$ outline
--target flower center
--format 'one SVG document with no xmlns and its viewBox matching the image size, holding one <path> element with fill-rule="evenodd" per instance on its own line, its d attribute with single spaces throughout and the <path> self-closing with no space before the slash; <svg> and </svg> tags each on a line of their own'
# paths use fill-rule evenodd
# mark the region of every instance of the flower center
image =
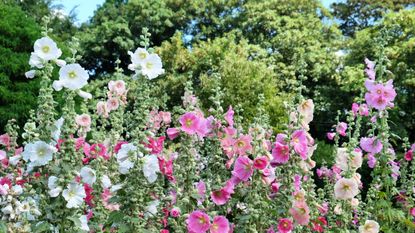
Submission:
<svg viewBox="0 0 415 233">
<path fill-rule="evenodd" d="M 206 222 L 206 221 L 203 217 L 199 217 L 199 223 L 201 224 L 205 224 Z"/>
<path fill-rule="evenodd" d="M 379 88 L 376 92 L 377 94 L 381 94 L 382 93 L 380 89 Z"/>
<path fill-rule="evenodd" d="M 148 69 L 152 69 L 153 68 L 153 64 L 151 62 L 147 62 L 146 65 L 147 70 Z"/>
<path fill-rule="evenodd" d="M 70 71 L 68 74 L 69 78 L 73 79 L 77 77 L 76 72 L 74 71 Z"/>
<path fill-rule="evenodd" d="M 138 57 L 141 59 L 145 59 L 147 57 L 146 53 L 142 52 L 138 54 Z"/>
<path fill-rule="evenodd" d="M 192 125 L 192 120 L 190 119 L 186 119 L 185 124 L 188 128 L 189 127 Z"/>
<path fill-rule="evenodd" d="M 349 191 L 350 190 L 350 186 L 346 184 L 343 184 L 343 190 L 345 191 Z"/>
<path fill-rule="evenodd" d="M 212 227 L 214 230 L 218 230 L 219 227 L 218 224 L 214 223 L 213 222 Z"/>
<path fill-rule="evenodd" d="M 44 156 L 46 152 L 44 148 L 40 148 L 39 150 L 38 148 L 38 152 L 37 150 L 39 157 L 43 157 Z"/>
<path fill-rule="evenodd" d="M 69 191 L 68 196 L 71 198 L 75 196 L 77 194 L 73 191 Z"/>
<path fill-rule="evenodd" d="M 242 141 L 238 141 L 237 146 L 240 147 L 244 147 L 245 145 L 246 144 Z"/>
<path fill-rule="evenodd" d="M 43 45 L 42 50 L 44 53 L 48 53 L 50 51 L 50 47 L 48 46 L 44 46 Z"/>
</svg>

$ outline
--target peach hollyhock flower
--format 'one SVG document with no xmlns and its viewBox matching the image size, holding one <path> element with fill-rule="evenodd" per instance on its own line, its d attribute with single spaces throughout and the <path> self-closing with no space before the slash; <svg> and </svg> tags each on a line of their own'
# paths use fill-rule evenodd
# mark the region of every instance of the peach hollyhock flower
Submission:
<svg viewBox="0 0 415 233">
<path fill-rule="evenodd" d="M 306 225 L 309 223 L 310 219 L 310 212 L 309 208 L 305 202 L 301 201 L 302 202 L 294 202 L 293 206 L 289 211 L 292 216 L 298 225 Z"/>
<path fill-rule="evenodd" d="M 305 100 L 297 107 L 297 111 L 300 113 L 301 119 L 301 125 L 308 130 L 308 125 L 313 119 L 314 108 L 314 104 L 312 100 L 310 99 L 306 100 Z"/>
<path fill-rule="evenodd" d="M 291 219 L 287 218 L 281 218 L 278 222 L 278 232 L 281 233 L 291 233 L 293 229 L 293 223 Z"/>
<path fill-rule="evenodd" d="M 359 232 L 362 233 L 378 233 L 379 231 L 380 226 L 379 225 L 376 221 L 370 220 L 366 220 L 364 225 L 359 227 Z"/>
<path fill-rule="evenodd" d="M 106 102 L 102 101 L 99 101 L 97 104 L 96 108 L 97 110 L 97 114 L 102 116 L 106 118 L 108 117 L 109 110 L 108 110 Z"/>
<path fill-rule="evenodd" d="M 246 181 L 252 176 L 253 172 L 253 164 L 252 160 L 245 156 L 241 156 L 237 158 L 237 159 L 234 166 L 233 175 L 240 179 L 244 181 Z"/>
<path fill-rule="evenodd" d="M 361 167 L 363 159 L 362 158 L 362 154 L 361 150 L 357 148 L 350 154 L 348 153 L 346 148 L 338 148 L 336 158 L 336 165 L 342 169 L 344 171 L 351 170 L 355 170 Z"/>
<path fill-rule="evenodd" d="M 229 222 L 226 217 L 222 216 L 215 216 L 212 223 L 210 227 L 210 233 L 228 233 L 230 228 L 229 223 Z"/>
<path fill-rule="evenodd" d="M 232 138 L 228 136 L 226 136 L 226 137 L 220 140 L 222 149 L 228 157 L 228 158 L 232 158 L 235 153 L 234 148 L 235 140 Z"/>
<path fill-rule="evenodd" d="M 122 80 L 112 81 L 112 80 L 108 83 L 108 87 L 111 92 L 114 93 L 119 96 L 123 95 L 126 91 L 126 86 L 124 81 Z"/>
<path fill-rule="evenodd" d="M 340 178 L 336 183 L 334 187 L 335 197 L 336 199 L 345 200 L 351 199 L 357 195 L 359 193 L 358 184 L 355 178 Z"/>
<path fill-rule="evenodd" d="M 204 233 L 208 231 L 211 225 L 210 222 L 209 216 L 205 213 L 201 211 L 197 210 L 195 211 L 193 211 L 189 216 L 186 221 L 187 225 L 187 228 L 189 232 L 200 233 Z"/>
<path fill-rule="evenodd" d="M 198 116 L 194 113 L 192 112 L 188 112 L 186 113 L 180 117 L 179 121 L 181 124 L 181 130 L 190 135 L 194 135 L 197 131 L 199 126 L 200 120 Z"/>
<path fill-rule="evenodd" d="M 118 109 L 119 105 L 119 100 L 116 98 L 109 98 L 106 103 L 106 108 L 107 106 L 108 111 L 112 111 Z"/>
<path fill-rule="evenodd" d="M 76 123 L 80 126 L 85 128 L 89 128 L 91 124 L 91 119 L 90 115 L 86 114 L 81 114 L 83 115 L 77 115 L 75 119 Z"/>
<path fill-rule="evenodd" d="M 307 151 L 308 149 L 307 144 L 308 144 L 306 132 L 303 130 L 295 130 L 291 136 L 291 140 L 290 145 L 294 147 L 295 152 L 304 160 L 307 159 Z"/>
<path fill-rule="evenodd" d="M 339 135 L 343 136 L 346 136 L 346 132 L 348 125 L 346 123 L 342 122 L 341 122 L 337 125 L 336 130 L 336 131 Z"/>
<path fill-rule="evenodd" d="M 251 143 L 252 139 L 253 138 L 249 135 L 242 135 L 235 141 L 234 146 L 234 150 L 236 154 L 242 155 L 246 155 L 246 153 L 251 151 L 252 149 Z"/>
</svg>

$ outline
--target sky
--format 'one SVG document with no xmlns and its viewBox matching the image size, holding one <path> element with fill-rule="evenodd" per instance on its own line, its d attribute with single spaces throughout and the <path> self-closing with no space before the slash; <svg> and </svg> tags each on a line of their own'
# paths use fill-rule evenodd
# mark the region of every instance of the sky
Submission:
<svg viewBox="0 0 415 233">
<path fill-rule="evenodd" d="M 105 0 L 54 0 L 55 5 L 56 4 L 62 4 L 64 8 L 63 7 L 63 11 L 67 14 L 75 7 L 76 7 L 75 12 L 77 16 L 77 23 L 82 23 L 88 21 L 88 20 L 93 14 L 97 7 L 105 2 Z M 330 5 L 331 4 L 335 2 L 339 2 L 339 0 L 321 0 L 323 4 L 325 7 L 329 7 Z"/>
</svg>

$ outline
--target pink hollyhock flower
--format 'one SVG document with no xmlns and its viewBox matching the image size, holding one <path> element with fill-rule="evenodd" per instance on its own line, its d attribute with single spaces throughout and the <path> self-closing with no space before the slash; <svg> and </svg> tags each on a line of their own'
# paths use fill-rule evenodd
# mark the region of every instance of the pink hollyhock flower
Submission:
<svg viewBox="0 0 415 233">
<path fill-rule="evenodd" d="M 164 124 L 167 125 L 171 123 L 171 114 L 170 112 L 166 112 L 160 111 L 159 114 L 160 118 L 161 117 Z"/>
<path fill-rule="evenodd" d="M 199 196 L 198 200 L 196 201 L 198 201 L 198 205 L 202 204 L 205 198 L 206 188 L 206 187 L 205 183 L 201 180 L 202 181 L 199 181 L 196 185 L 197 192 Z"/>
<path fill-rule="evenodd" d="M 196 133 L 199 126 L 199 122 L 200 120 L 198 116 L 194 113 L 193 112 L 189 112 L 187 113 L 186 113 L 180 117 L 179 121 L 181 124 L 181 130 L 190 135 L 192 135 Z"/>
<path fill-rule="evenodd" d="M 94 206 L 92 202 L 92 201 L 94 197 L 92 194 L 93 190 L 93 189 L 89 184 L 85 183 L 84 184 L 84 188 L 86 196 L 84 199 L 85 203 L 87 203 L 88 206 L 92 207 Z"/>
<path fill-rule="evenodd" d="M 109 155 L 107 155 L 107 151 L 106 146 L 100 143 L 92 144 L 90 147 L 88 143 L 85 143 L 83 148 L 84 150 L 85 155 L 89 158 L 95 159 L 98 156 L 100 156 L 107 160 L 109 159 Z"/>
<path fill-rule="evenodd" d="M 373 169 L 376 165 L 377 160 L 374 156 L 374 155 L 369 153 L 368 156 L 368 161 L 367 163 L 369 167 Z"/>
<path fill-rule="evenodd" d="M 169 230 L 165 229 L 163 229 L 159 232 L 162 233 L 170 233 Z"/>
<path fill-rule="evenodd" d="M 202 117 L 199 118 L 199 123 L 197 129 L 196 127 L 196 132 L 199 137 L 202 138 L 208 135 L 212 128 L 212 123 L 214 119 L 212 116 L 206 119 Z"/>
<path fill-rule="evenodd" d="M 175 218 L 179 217 L 181 214 L 181 212 L 179 208 L 175 207 L 170 210 L 170 215 Z"/>
<path fill-rule="evenodd" d="M 282 144 L 278 142 L 277 141 L 274 145 L 274 147 L 272 150 L 272 154 L 274 161 L 275 162 L 279 164 L 284 164 L 288 162 L 290 157 L 289 148 L 289 146 L 285 144 Z"/>
<path fill-rule="evenodd" d="M 171 159 L 167 161 L 163 158 L 158 157 L 159 161 L 160 172 L 168 178 L 168 180 L 174 183 L 175 181 L 175 179 L 173 175 L 173 159 Z"/>
<path fill-rule="evenodd" d="M 10 141 L 10 137 L 7 133 L 5 134 L 0 135 L 0 145 L 2 145 L 6 147 L 8 149 L 10 148 L 10 144 L 11 140 Z"/>
<path fill-rule="evenodd" d="M 272 225 L 269 229 L 267 229 L 266 233 L 275 233 L 274 228 Z"/>
<path fill-rule="evenodd" d="M 108 117 L 109 110 L 107 106 L 107 103 L 103 101 L 99 101 L 96 106 L 97 114 L 106 118 Z"/>
<path fill-rule="evenodd" d="M 211 194 L 211 198 L 213 202 L 217 205 L 222 205 L 229 201 L 230 197 L 231 199 L 231 194 L 235 193 L 234 192 L 234 185 L 231 181 L 227 181 L 226 185 L 222 188 L 219 190 L 213 191 Z"/>
<path fill-rule="evenodd" d="M 225 115 L 225 117 L 224 117 L 229 126 L 232 128 L 234 123 L 233 116 L 234 118 L 234 112 L 232 108 L 232 106 L 229 106 L 228 110 Z"/>
<path fill-rule="evenodd" d="M 189 216 L 186 221 L 187 223 L 187 228 L 189 232 L 200 233 L 204 233 L 208 231 L 210 227 L 210 220 L 208 215 L 202 211 L 196 210 L 197 211 L 193 211 Z"/>
<path fill-rule="evenodd" d="M 235 140 L 233 138 L 229 137 L 226 137 L 220 140 L 221 143 L 221 146 L 223 150 L 228 157 L 228 158 L 232 158 L 235 153 L 234 148 Z"/>
<path fill-rule="evenodd" d="M 287 144 L 287 138 L 288 138 L 286 134 L 282 134 L 281 133 L 277 134 L 276 138 L 276 142 L 283 144 Z"/>
<path fill-rule="evenodd" d="M 254 159 L 254 168 L 260 170 L 266 169 L 265 168 L 268 164 L 268 157 L 266 156 L 260 156 L 262 157 L 258 157 Z"/>
<path fill-rule="evenodd" d="M 368 104 L 363 104 L 360 106 L 359 113 L 361 116 L 369 116 L 369 109 L 367 105 Z"/>
<path fill-rule="evenodd" d="M 167 132 L 167 136 L 168 136 L 170 140 L 174 140 L 175 138 L 179 136 L 180 132 L 179 129 L 175 128 L 168 128 L 166 132 Z"/>
<path fill-rule="evenodd" d="M 239 154 L 240 155 L 246 155 L 246 153 L 251 151 L 252 149 L 251 143 L 252 139 L 253 138 L 249 135 L 242 135 L 235 141 L 234 145 L 234 149 L 235 153 Z"/>
<path fill-rule="evenodd" d="M 366 67 L 365 72 L 367 76 L 370 80 L 375 80 L 375 75 L 376 75 L 374 67 L 375 67 L 375 66 L 374 62 L 370 61 L 369 59 L 365 58 Z"/>
<path fill-rule="evenodd" d="M 294 181 L 293 183 L 296 191 L 299 191 L 301 187 L 301 175 L 296 174 L 295 176 L 294 174 Z"/>
<path fill-rule="evenodd" d="M 278 222 L 278 232 L 281 233 L 291 233 L 293 229 L 293 222 L 288 218 L 280 218 Z"/>
<path fill-rule="evenodd" d="M 109 210 L 114 211 L 119 210 L 120 205 L 119 204 L 111 203 L 109 202 L 112 196 L 110 189 L 106 188 L 102 191 L 101 197 L 103 204 L 104 208 L 108 209 Z"/>
<path fill-rule="evenodd" d="M 297 130 L 295 131 L 294 131 L 291 137 L 291 141 L 290 145 L 294 147 L 295 152 L 304 160 L 307 159 L 307 149 L 308 151 L 307 142 L 308 144 L 306 132 L 303 130 Z"/>
<path fill-rule="evenodd" d="M 368 91 L 365 95 L 365 99 L 368 105 L 378 110 L 382 110 L 386 108 L 388 106 L 393 106 L 392 100 L 393 101 L 394 100 L 396 96 L 396 92 L 394 89 L 393 84 L 393 80 L 389 80 L 385 85 L 381 84 L 377 84 L 370 80 L 365 81 L 365 85 L 369 92 Z"/>
<path fill-rule="evenodd" d="M 336 134 L 337 133 L 332 132 L 328 132 L 327 135 L 327 137 L 329 140 L 333 140 Z"/>
<path fill-rule="evenodd" d="M 309 208 L 305 202 L 301 201 L 302 202 L 294 202 L 293 206 L 289 211 L 292 216 L 298 225 L 306 225 L 309 223 L 310 217 L 310 213 Z"/>
<path fill-rule="evenodd" d="M 118 99 L 116 98 L 109 98 L 106 103 L 106 109 L 107 107 L 108 111 L 112 111 L 118 109 L 119 105 L 120 104 Z"/>
<path fill-rule="evenodd" d="M 411 215 L 414 217 L 415 217 L 415 207 L 410 208 L 410 212 L 409 210 L 410 214 Z"/>
<path fill-rule="evenodd" d="M 325 203 L 322 203 L 322 205 L 318 205 L 317 207 L 319 211 L 322 215 L 326 215 L 328 213 L 329 207 L 328 203 L 327 202 L 323 202 Z"/>
<path fill-rule="evenodd" d="M 163 136 L 160 137 L 155 139 L 150 137 L 148 137 L 148 143 L 144 143 L 145 147 L 151 149 L 150 153 L 153 154 L 160 154 L 162 151 L 163 150 L 165 137 Z"/>
<path fill-rule="evenodd" d="M 75 150 L 77 150 L 77 151 L 82 148 L 84 147 L 85 142 L 85 138 L 83 137 L 78 137 L 80 138 L 76 138 L 75 141 Z"/>
<path fill-rule="evenodd" d="M 113 81 L 111 80 L 108 84 L 108 89 L 115 94 L 119 96 L 123 95 L 126 91 L 126 86 L 124 81 L 122 80 Z"/>
<path fill-rule="evenodd" d="M 244 181 L 246 181 L 252 176 L 253 172 L 253 162 L 248 157 L 244 156 L 239 156 L 241 157 L 238 157 L 235 163 L 233 173 L 235 176 Z"/>
<path fill-rule="evenodd" d="M 277 193 L 279 190 L 280 184 L 277 182 L 273 182 L 271 185 L 271 191 L 275 193 Z"/>
<path fill-rule="evenodd" d="M 364 150 L 369 153 L 376 154 L 382 151 L 383 145 L 380 140 L 375 137 L 368 138 L 366 137 L 362 137 L 360 141 L 360 147 Z"/>
<path fill-rule="evenodd" d="M 352 178 L 340 178 L 336 183 L 334 187 L 335 198 L 337 199 L 344 200 L 352 199 L 353 198 L 359 193 L 358 184 L 356 180 Z"/>
<path fill-rule="evenodd" d="M 413 151 L 412 150 L 408 150 L 405 154 L 404 158 L 405 158 L 406 161 L 412 161 L 413 157 Z"/>
<path fill-rule="evenodd" d="M 346 123 L 342 122 L 341 122 L 337 125 L 336 130 L 336 131 L 339 135 L 343 136 L 346 136 L 346 132 L 348 125 Z"/>
<path fill-rule="evenodd" d="M 352 111 L 354 116 L 356 116 L 359 111 L 359 104 L 355 103 L 353 103 L 352 106 Z"/>
<path fill-rule="evenodd" d="M 229 223 L 229 222 L 226 217 L 222 216 L 215 216 L 213 220 L 213 222 L 210 227 L 210 233 L 228 233 L 230 228 Z"/>
<path fill-rule="evenodd" d="M 75 122 L 80 126 L 85 128 L 89 128 L 91 124 L 91 119 L 90 115 L 86 114 L 81 114 L 83 115 L 77 115 L 75 118 Z"/>
</svg>

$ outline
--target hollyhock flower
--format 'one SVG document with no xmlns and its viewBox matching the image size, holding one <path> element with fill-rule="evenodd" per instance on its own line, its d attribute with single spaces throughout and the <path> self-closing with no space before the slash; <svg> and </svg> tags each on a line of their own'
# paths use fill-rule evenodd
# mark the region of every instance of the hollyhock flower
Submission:
<svg viewBox="0 0 415 233">
<path fill-rule="evenodd" d="M 181 130 L 190 135 L 191 135 L 195 134 L 199 126 L 199 124 L 200 120 L 198 116 L 192 112 L 187 112 L 189 113 L 186 113 L 180 117 L 179 121 L 181 124 Z"/>
<path fill-rule="evenodd" d="M 11 147 L 10 146 L 10 141 L 11 143 L 10 136 L 7 134 L 4 134 L 0 135 L 0 145 L 2 145 L 6 147 L 7 148 Z"/>
<path fill-rule="evenodd" d="M 354 116 L 356 116 L 358 114 L 359 110 L 359 104 L 355 103 L 353 103 L 352 106 L 352 111 Z"/>
<path fill-rule="evenodd" d="M 162 136 L 156 139 L 149 137 L 148 139 L 148 143 L 144 143 L 145 147 L 151 149 L 151 154 L 160 154 L 162 152 L 165 138 L 166 137 Z"/>
<path fill-rule="evenodd" d="M 84 188 L 80 184 L 74 183 L 69 183 L 67 187 L 67 189 L 63 190 L 62 195 L 67 202 L 66 208 L 77 208 L 81 206 L 83 202 L 83 200 L 86 196 L 86 194 Z"/>
<path fill-rule="evenodd" d="M 168 128 L 166 132 L 168 137 L 169 137 L 170 140 L 174 140 L 175 138 L 179 136 L 180 132 L 179 129 L 175 128 Z"/>
<path fill-rule="evenodd" d="M 159 200 L 155 200 L 150 202 L 149 203 L 145 208 L 145 213 L 144 215 L 148 217 L 155 216 L 157 214 L 158 210 L 157 211 L 158 206 L 160 203 L 160 201 Z"/>
<path fill-rule="evenodd" d="M 89 128 L 91 124 L 91 119 L 90 115 L 86 114 L 81 114 L 83 115 L 78 115 L 75 117 L 75 121 L 79 126 L 89 129 Z"/>
<path fill-rule="evenodd" d="M 305 202 L 301 201 L 299 202 L 294 202 L 293 206 L 289 211 L 292 216 L 298 225 L 307 225 L 309 222 L 310 216 L 310 212 L 309 208 Z"/>
<path fill-rule="evenodd" d="M 377 160 L 374 156 L 374 155 L 369 153 L 368 156 L 368 161 L 367 163 L 369 167 L 373 169 L 376 165 Z"/>
<path fill-rule="evenodd" d="M 233 138 L 229 137 L 226 137 L 220 140 L 221 143 L 221 146 L 223 150 L 228 157 L 228 158 L 232 158 L 235 153 L 234 148 L 235 140 Z"/>
<path fill-rule="evenodd" d="M 196 184 L 197 193 L 199 197 L 197 200 L 198 201 L 198 205 L 199 205 L 204 201 L 205 197 L 206 187 L 205 183 L 202 180 L 197 183 Z"/>
<path fill-rule="evenodd" d="M 89 225 L 88 227 L 88 222 L 87 215 L 81 215 L 81 218 L 80 216 L 79 220 L 81 224 L 80 228 L 81 230 L 89 232 L 90 230 Z"/>
<path fill-rule="evenodd" d="M 405 154 L 404 157 L 406 161 L 412 161 L 413 157 L 413 151 L 412 150 L 408 150 Z"/>
<path fill-rule="evenodd" d="M 177 207 L 173 207 L 170 211 L 170 216 L 174 217 L 175 218 L 179 217 L 181 214 L 181 210 Z"/>
<path fill-rule="evenodd" d="M 300 114 L 301 118 L 301 125 L 306 128 L 308 128 L 308 124 L 313 120 L 314 106 L 313 100 L 309 99 L 308 100 L 304 100 L 297 108 L 297 110 Z"/>
<path fill-rule="evenodd" d="M 328 132 L 327 135 L 327 137 L 329 140 L 333 140 L 336 134 L 337 133 L 332 132 Z"/>
<path fill-rule="evenodd" d="M 84 188 L 86 196 L 84 199 L 85 203 L 89 206 L 92 207 L 94 206 L 92 202 L 94 197 L 92 194 L 94 190 L 93 190 L 92 186 L 88 185 L 90 184 L 85 183 L 84 186 Z"/>
<path fill-rule="evenodd" d="M 280 220 L 279 218 L 278 225 L 278 232 L 281 233 L 291 233 L 293 229 L 293 223 L 290 219 L 286 218 L 281 218 Z"/>
<path fill-rule="evenodd" d="M 329 210 L 329 206 L 327 202 L 323 202 L 325 203 L 322 203 L 322 205 L 317 205 L 317 207 L 319 211 L 322 215 L 326 215 L 327 214 Z"/>
<path fill-rule="evenodd" d="M 91 185 L 96 182 L 96 176 L 95 171 L 87 166 L 83 166 L 80 171 L 80 175 L 82 179 L 83 182 L 88 184 Z"/>
<path fill-rule="evenodd" d="M 186 221 L 187 225 L 187 228 L 189 232 L 199 233 L 203 233 L 208 231 L 210 227 L 210 220 L 208 215 L 202 211 L 196 210 L 197 211 L 193 211 L 189 216 Z"/>
<path fill-rule="evenodd" d="M 235 141 L 234 146 L 234 150 L 236 154 L 242 155 L 246 155 L 246 153 L 251 151 L 252 149 L 251 143 L 252 139 L 253 138 L 249 135 L 242 135 Z"/>
<path fill-rule="evenodd" d="M 102 191 L 101 197 L 104 208 L 108 209 L 109 210 L 114 211 L 119 210 L 120 206 L 119 204 L 114 203 L 110 203 L 110 199 L 112 198 L 112 193 L 110 189 L 106 188 L 104 188 L 103 193 Z"/>
<path fill-rule="evenodd" d="M 368 79 L 365 83 L 367 89 L 370 91 L 365 94 L 365 99 L 368 105 L 369 106 L 374 108 L 378 110 L 382 110 L 386 108 L 388 106 L 393 106 L 393 103 L 392 103 L 396 96 L 396 92 L 394 89 L 393 84 L 393 80 L 389 80 L 385 85 L 381 84 L 376 84 L 372 81 Z"/>
<path fill-rule="evenodd" d="M 126 86 L 124 81 L 123 80 L 119 80 L 113 81 L 111 80 L 108 84 L 108 89 L 115 94 L 119 96 L 123 95 L 126 91 Z"/>
<path fill-rule="evenodd" d="M 234 176 L 235 176 L 244 181 L 246 181 L 252 176 L 253 172 L 253 162 L 248 157 L 244 156 L 241 156 L 237 158 L 235 163 L 233 172 Z"/>
<path fill-rule="evenodd" d="M 306 132 L 303 130 L 297 130 L 295 131 L 294 131 L 291 137 L 291 140 L 290 145 L 294 147 L 295 152 L 304 160 L 307 159 L 307 149 L 308 151 L 307 144 L 307 139 Z"/>
<path fill-rule="evenodd" d="M 36 71 L 35 70 L 32 70 L 25 72 L 25 77 L 29 79 L 33 79 L 35 77 Z"/>
<path fill-rule="evenodd" d="M 368 104 L 363 104 L 360 106 L 359 113 L 361 116 L 369 116 L 369 109 L 367 105 Z"/>
<path fill-rule="evenodd" d="M 144 48 L 137 48 L 134 53 L 130 51 L 128 51 L 128 53 L 131 57 L 132 64 L 133 66 L 128 68 L 134 71 L 138 65 L 144 64 L 146 60 L 149 55 L 148 51 Z"/>
<path fill-rule="evenodd" d="M 40 69 L 44 67 L 45 60 L 41 59 L 36 53 L 32 52 L 29 60 L 29 64 L 31 68 L 34 68 L 35 67 Z"/>
<path fill-rule="evenodd" d="M 389 161 L 388 163 L 391 167 L 391 175 L 394 181 L 398 181 L 397 180 L 400 174 L 400 167 L 398 163 L 394 161 L 390 160 L 392 161 Z"/>
<path fill-rule="evenodd" d="M 358 184 L 356 180 L 352 178 L 340 178 L 336 183 L 334 187 L 335 197 L 337 199 L 344 200 L 351 199 L 357 195 L 359 193 Z"/>
<path fill-rule="evenodd" d="M 209 134 L 210 131 L 212 127 L 211 122 L 212 124 L 213 118 L 212 116 L 206 119 L 202 117 L 199 117 L 199 123 L 197 129 L 196 127 L 196 132 L 199 137 L 202 138 Z"/>
<path fill-rule="evenodd" d="M 231 194 L 224 188 L 222 188 L 222 189 L 214 191 L 211 192 L 211 198 L 213 202 L 217 205 L 223 205 L 228 202 L 231 197 Z"/>
<path fill-rule="evenodd" d="M 362 153 L 360 149 L 356 149 L 349 155 L 346 148 L 338 148 L 336 158 L 336 165 L 344 171 L 353 170 L 355 170 L 361 167 L 362 163 Z"/>
<path fill-rule="evenodd" d="M 343 136 L 346 136 L 346 132 L 348 125 L 346 123 L 342 122 L 341 122 L 337 125 L 336 130 L 336 131 L 339 135 Z"/>
<path fill-rule="evenodd" d="M 215 216 L 212 223 L 210 227 L 210 233 L 228 233 L 230 228 L 229 223 L 229 222 L 226 217 L 222 216 Z"/>
<path fill-rule="evenodd" d="M 81 90 L 78 90 L 77 92 L 78 96 L 79 96 L 85 100 L 92 99 L 92 94 Z"/>
<path fill-rule="evenodd" d="M 173 175 L 173 159 L 167 160 L 167 162 L 164 158 L 160 158 L 159 156 L 159 165 L 161 173 L 167 177 L 169 181 L 173 182 L 174 184 L 175 180 L 175 179 Z"/>
<path fill-rule="evenodd" d="M 378 233 L 380 231 L 380 227 L 378 223 L 376 221 L 370 220 L 366 220 L 364 225 L 359 227 L 359 233 Z"/>
<path fill-rule="evenodd" d="M 116 155 L 117 154 L 121 148 L 122 145 L 127 144 L 129 143 L 125 141 L 120 141 L 118 142 L 117 143 L 114 147 L 114 151 Z"/>
<path fill-rule="evenodd" d="M 97 104 L 96 108 L 97 110 L 97 114 L 106 118 L 108 117 L 109 110 L 107 106 L 107 103 L 103 101 L 99 101 Z"/>
<path fill-rule="evenodd" d="M 63 87 L 67 88 L 71 90 L 76 90 L 81 88 L 86 85 L 89 78 L 87 71 L 78 64 L 69 64 L 62 67 L 59 72 L 59 78 L 58 83 Z"/>
<path fill-rule="evenodd" d="M 35 141 L 37 142 L 27 144 L 24 149 L 24 151 L 22 154 L 23 158 L 26 162 L 30 160 L 34 166 L 41 166 L 45 165 L 50 161 L 51 161 L 53 157 L 53 153 L 57 152 L 57 150 L 55 147 L 48 144 L 42 141 Z"/>
<path fill-rule="evenodd" d="M 368 138 L 366 137 L 362 137 L 360 141 L 360 147 L 364 150 L 369 153 L 376 154 L 382 151 L 383 145 L 380 140 L 375 137 Z"/>
<path fill-rule="evenodd" d="M 279 164 L 283 164 L 287 163 L 290 157 L 289 148 L 289 146 L 285 144 L 282 144 L 278 142 L 277 141 L 274 145 L 274 147 L 272 150 L 273 162 L 275 162 Z"/>
<path fill-rule="evenodd" d="M 156 54 L 151 54 L 146 57 L 146 58 L 141 64 L 141 72 L 142 74 L 147 76 L 150 80 L 155 78 L 162 74 L 164 74 L 165 70 L 162 67 L 162 62 L 160 57 Z"/>
<path fill-rule="evenodd" d="M 108 110 L 109 111 L 113 111 L 118 109 L 120 104 L 119 99 L 117 98 L 109 98 L 106 103 L 106 107 Z"/>
<path fill-rule="evenodd" d="M 143 158 L 143 171 L 145 178 L 149 181 L 147 182 L 152 183 L 156 181 L 157 177 L 157 172 L 160 172 L 158 159 L 156 155 L 148 155 Z"/>
<path fill-rule="evenodd" d="M 409 212 L 411 216 L 415 217 L 415 207 L 410 208 L 410 211 Z"/>
<path fill-rule="evenodd" d="M 40 58 L 46 61 L 53 60 L 58 58 L 62 55 L 62 51 L 58 48 L 56 43 L 51 39 L 48 37 L 43 37 L 35 41 L 34 46 L 34 53 Z"/>
<path fill-rule="evenodd" d="M 49 192 L 48 192 L 51 197 L 57 197 L 60 193 L 62 191 L 62 187 L 57 185 L 58 178 L 55 176 L 50 176 L 48 179 L 48 184 Z"/>
<path fill-rule="evenodd" d="M 232 106 L 229 106 L 228 110 L 225 115 L 225 117 L 224 117 L 229 126 L 232 128 L 234 123 L 233 116 L 234 118 L 234 112 L 232 108 Z"/>
<path fill-rule="evenodd" d="M 260 170 L 261 170 L 265 169 L 268 164 L 268 157 L 266 156 L 261 156 L 254 159 L 254 168 Z"/>
<path fill-rule="evenodd" d="M 137 148 L 134 144 L 130 143 L 123 143 L 120 148 L 117 154 L 116 155 L 117 161 L 120 162 L 124 161 L 132 157 L 136 157 L 137 155 L 142 158 L 142 154 L 140 153 L 138 153 Z"/>
<path fill-rule="evenodd" d="M 375 66 L 374 62 L 369 60 L 370 59 L 365 58 L 366 68 L 365 67 L 365 72 L 367 76 L 370 80 L 375 80 L 375 75 L 376 75 L 374 67 L 375 67 Z"/>
</svg>

